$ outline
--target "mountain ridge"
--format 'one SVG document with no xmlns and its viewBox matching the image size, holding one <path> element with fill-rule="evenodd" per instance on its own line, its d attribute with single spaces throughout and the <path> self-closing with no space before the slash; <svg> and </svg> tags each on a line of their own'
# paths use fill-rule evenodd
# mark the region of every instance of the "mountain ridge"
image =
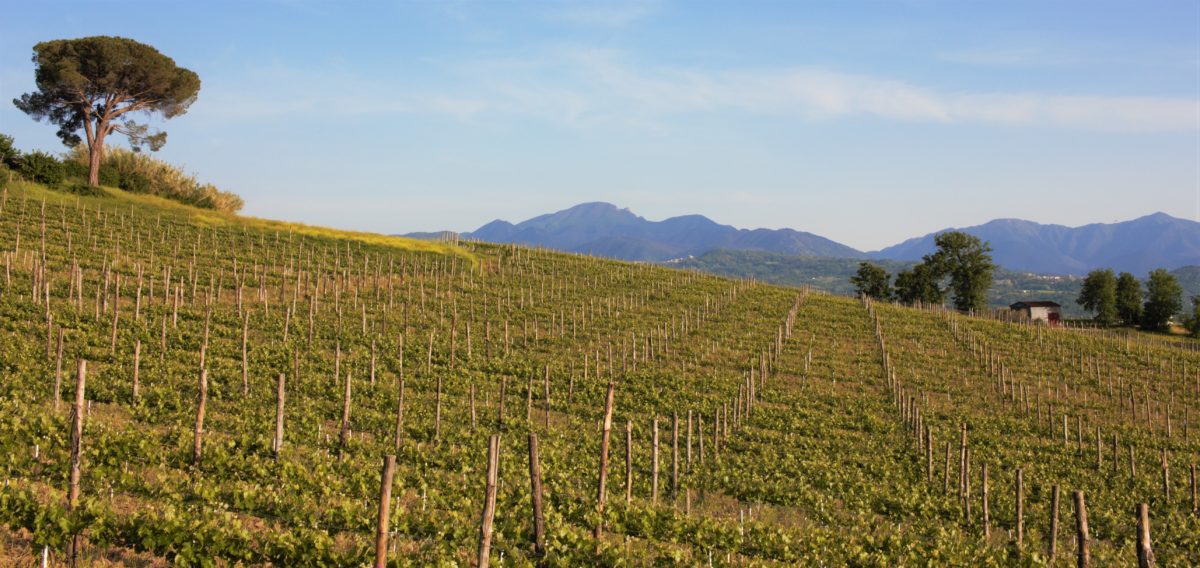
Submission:
<svg viewBox="0 0 1200 568">
<path fill-rule="evenodd" d="M 997 219 L 975 226 L 945 229 L 903 241 L 895 245 L 867 253 L 872 259 L 917 260 L 935 250 L 934 238 L 941 233 L 956 230 L 976 236 L 992 245 L 994 261 L 1011 269 L 1048 274 L 1081 275 L 1098 268 L 1111 268 L 1140 275 L 1159 267 L 1173 270 L 1184 266 L 1200 264 L 1200 223 L 1157 212 L 1126 221 L 1114 223 L 1092 223 L 1075 227 L 1008 218 Z"/>
<path fill-rule="evenodd" d="M 658 262 L 701 255 L 714 250 L 758 251 L 812 257 L 915 261 L 935 250 L 934 239 L 940 233 L 958 230 L 978 237 L 992 245 L 994 261 L 1014 271 L 1079 276 L 1099 267 L 1141 275 L 1160 267 L 1172 270 L 1185 266 L 1200 265 L 1200 223 L 1158 212 L 1117 223 L 1094 223 L 1073 227 L 1057 224 L 1044 224 L 1017 218 L 1000 218 L 969 227 L 942 229 L 871 252 L 863 252 L 819 235 L 794 229 L 742 229 L 720 224 L 703 215 L 687 214 L 653 222 L 608 202 L 589 202 L 515 223 L 497 219 L 459 237 L 495 242 L 516 243 L 627 260 Z M 455 233 L 443 232 L 408 233 L 410 237 L 434 239 Z"/>
<path fill-rule="evenodd" d="M 460 237 L 496 242 L 528 244 L 573 252 L 588 253 L 626 260 L 659 262 L 671 259 L 701 254 L 714 249 L 759 250 L 805 256 L 831 256 L 855 258 L 866 258 L 865 253 L 815 234 L 789 229 L 742 229 L 720 224 L 702 215 L 692 214 L 673 217 L 659 221 L 650 221 L 630 211 L 605 202 L 588 202 L 563 210 L 537 216 L 515 224 L 502 220 L 494 220 Z M 415 233 L 410 236 L 422 236 L 439 233 Z"/>
</svg>

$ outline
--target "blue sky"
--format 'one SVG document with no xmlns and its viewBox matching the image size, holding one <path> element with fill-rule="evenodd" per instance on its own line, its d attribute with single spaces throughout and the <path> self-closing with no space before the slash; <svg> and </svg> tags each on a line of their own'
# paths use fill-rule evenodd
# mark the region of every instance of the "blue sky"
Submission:
<svg viewBox="0 0 1200 568">
<path fill-rule="evenodd" d="M 40 40 L 114 34 L 149 43 L 200 75 L 204 86 L 189 113 L 162 124 L 170 140 L 159 156 L 246 198 L 246 214 L 382 232 L 446 229 L 469 230 L 497 217 L 514 221 L 586 201 L 610 201 L 652 219 L 696 212 L 738 227 L 797 227 L 866 250 L 949 226 L 968 226 L 1003 216 L 1070 225 L 1123 220 L 1157 211 L 1200 221 L 1200 2 L 1017 1 L 553 2 L 40 2 L 0 0 L 0 132 L 12 134 L 22 149 L 62 150 L 51 126 L 33 122 L 8 102 L 33 88 L 32 46 Z"/>
</svg>

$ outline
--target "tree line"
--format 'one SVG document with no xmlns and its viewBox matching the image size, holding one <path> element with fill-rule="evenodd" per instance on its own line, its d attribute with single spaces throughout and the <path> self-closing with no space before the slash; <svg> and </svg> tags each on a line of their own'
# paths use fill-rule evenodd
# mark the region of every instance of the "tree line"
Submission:
<svg viewBox="0 0 1200 568">
<path fill-rule="evenodd" d="M 936 251 L 923 257 L 922 261 L 911 268 L 897 273 L 893 282 L 891 274 L 881 266 L 870 262 L 861 262 L 856 274 L 850 278 L 857 294 L 879 300 L 906 303 L 942 304 L 951 294 L 953 307 L 963 312 L 980 311 L 987 308 L 987 291 L 991 284 L 995 266 L 990 255 L 990 246 L 976 237 L 962 232 L 952 231 L 935 236 Z M 1095 314 L 1093 321 L 1102 326 L 1127 325 L 1165 332 L 1183 308 L 1181 285 L 1175 277 L 1162 267 L 1149 273 L 1144 291 L 1141 280 L 1129 272 L 1115 273 L 1111 268 L 1092 270 L 1085 279 L 1076 302 L 1086 310 Z M 1182 322 L 1192 333 L 1200 338 L 1200 296 L 1192 297 L 1192 311 Z"/>
<path fill-rule="evenodd" d="M 898 272 L 893 286 L 891 275 L 882 267 L 869 262 L 860 263 L 858 272 L 849 279 L 855 285 L 857 294 L 879 300 L 910 303 L 942 304 L 950 293 L 954 307 L 963 312 L 981 311 L 987 309 L 987 291 L 991 285 L 995 265 L 990 254 L 992 250 L 989 244 L 965 232 L 951 231 L 935 236 L 936 251 L 923 257 L 921 262 L 909 269 Z"/>
<path fill-rule="evenodd" d="M 1101 326 L 1126 325 L 1138 325 L 1149 330 L 1166 331 L 1175 316 L 1180 314 L 1183 308 L 1181 285 L 1176 278 L 1165 269 L 1160 268 L 1150 272 L 1143 292 L 1141 282 L 1131 273 L 1123 272 L 1118 275 L 1110 268 L 1092 270 L 1085 278 L 1076 302 L 1085 309 L 1095 314 L 1093 320 Z M 1183 321 L 1193 335 L 1200 335 L 1200 295 L 1192 298 L 1192 313 Z"/>
</svg>

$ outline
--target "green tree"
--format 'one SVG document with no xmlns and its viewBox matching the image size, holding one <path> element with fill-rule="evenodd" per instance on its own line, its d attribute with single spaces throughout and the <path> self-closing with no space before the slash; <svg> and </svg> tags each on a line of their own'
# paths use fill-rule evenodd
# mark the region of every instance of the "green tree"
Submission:
<svg viewBox="0 0 1200 568">
<path fill-rule="evenodd" d="M 52 155 L 38 150 L 24 155 L 18 161 L 16 170 L 26 179 L 50 186 L 56 186 L 62 183 L 66 173 L 62 162 Z"/>
<path fill-rule="evenodd" d="M 97 185 L 106 137 L 114 132 L 126 135 L 135 151 L 144 146 L 156 151 L 166 142 L 166 133 L 132 121 L 139 112 L 151 118 L 156 114 L 167 119 L 183 114 L 197 97 L 201 82 L 194 72 L 176 65 L 174 61 L 152 47 L 130 39 L 105 36 L 95 36 L 76 39 L 41 42 L 33 47 L 37 90 L 13 100 L 16 106 L 36 120 L 45 120 L 59 127 L 57 135 L 70 148 L 80 143 L 79 130 L 83 130 L 89 150 L 89 185 Z"/>
<path fill-rule="evenodd" d="M 1116 306 L 1120 320 L 1127 325 L 1135 325 L 1141 320 L 1142 310 L 1142 294 L 1141 283 L 1135 276 L 1128 272 L 1122 272 L 1118 277 L 1116 287 Z"/>
<path fill-rule="evenodd" d="M 1089 273 L 1085 279 L 1076 302 L 1087 310 L 1095 313 L 1094 321 L 1102 325 L 1112 325 L 1118 320 L 1117 301 L 1117 280 L 1113 269 L 1097 269 Z"/>
<path fill-rule="evenodd" d="M 949 290 L 953 292 L 955 308 L 962 311 L 980 311 L 987 308 L 987 292 L 992 283 L 992 275 L 995 267 L 990 255 L 991 247 L 976 237 L 962 232 L 952 231 L 940 234 L 935 237 L 935 243 L 939 249 L 933 254 L 924 256 L 923 263 L 928 265 L 938 280 L 949 277 Z"/>
<path fill-rule="evenodd" d="M 892 297 L 891 276 L 884 268 L 869 262 L 860 262 L 856 276 L 851 276 L 850 281 L 856 288 L 856 294 L 865 295 L 878 300 L 888 300 Z"/>
<path fill-rule="evenodd" d="M 1144 305 L 1142 317 L 1143 326 L 1149 329 L 1162 330 L 1167 329 L 1170 318 L 1182 310 L 1182 288 L 1174 276 L 1164 269 L 1160 268 L 1151 272 L 1147 284 L 1146 301 Z"/>
<path fill-rule="evenodd" d="M 1191 298 L 1192 302 L 1192 312 L 1186 322 L 1186 326 L 1193 337 L 1200 337 L 1200 296 L 1194 296 Z"/>
<path fill-rule="evenodd" d="M 945 292 L 939 285 L 939 279 L 929 266 L 923 263 L 919 263 L 910 269 L 901 271 L 896 276 L 896 288 L 895 293 L 898 300 L 904 303 L 912 304 L 919 301 L 928 304 L 941 304 L 944 300 Z"/>
<path fill-rule="evenodd" d="M 5 134 L 0 134 L 0 164 L 11 166 L 15 164 L 16 159 L 20 156 L 20 152 L 15 147 L 13 137 Z"/>
</svg>

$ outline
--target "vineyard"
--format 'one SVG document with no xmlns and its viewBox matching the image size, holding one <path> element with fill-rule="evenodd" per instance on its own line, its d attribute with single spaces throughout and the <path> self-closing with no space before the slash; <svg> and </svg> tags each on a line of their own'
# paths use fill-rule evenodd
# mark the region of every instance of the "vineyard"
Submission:
<svg viewBox="0 0 1200 568">
<path fill-rule="evenodd" d="M 0 196 L 0 425 L 4 486 L 0 491 L 1 561 L 19 565 L 109 564 L 135 558 L 146 565 L 408 566 L 751 565 L 1130 565 L 1141 559 L 1164 566 L 1200 565 L 1196 469 L 1200 454 L 1200 354 L 1179 343 L 970 318 L 941 308 L 915 309 L 652 266 L 485 243 L 428 243 L 235 217 L 142 198 L 75 196 L 19 184 Z"/>
</svg>

